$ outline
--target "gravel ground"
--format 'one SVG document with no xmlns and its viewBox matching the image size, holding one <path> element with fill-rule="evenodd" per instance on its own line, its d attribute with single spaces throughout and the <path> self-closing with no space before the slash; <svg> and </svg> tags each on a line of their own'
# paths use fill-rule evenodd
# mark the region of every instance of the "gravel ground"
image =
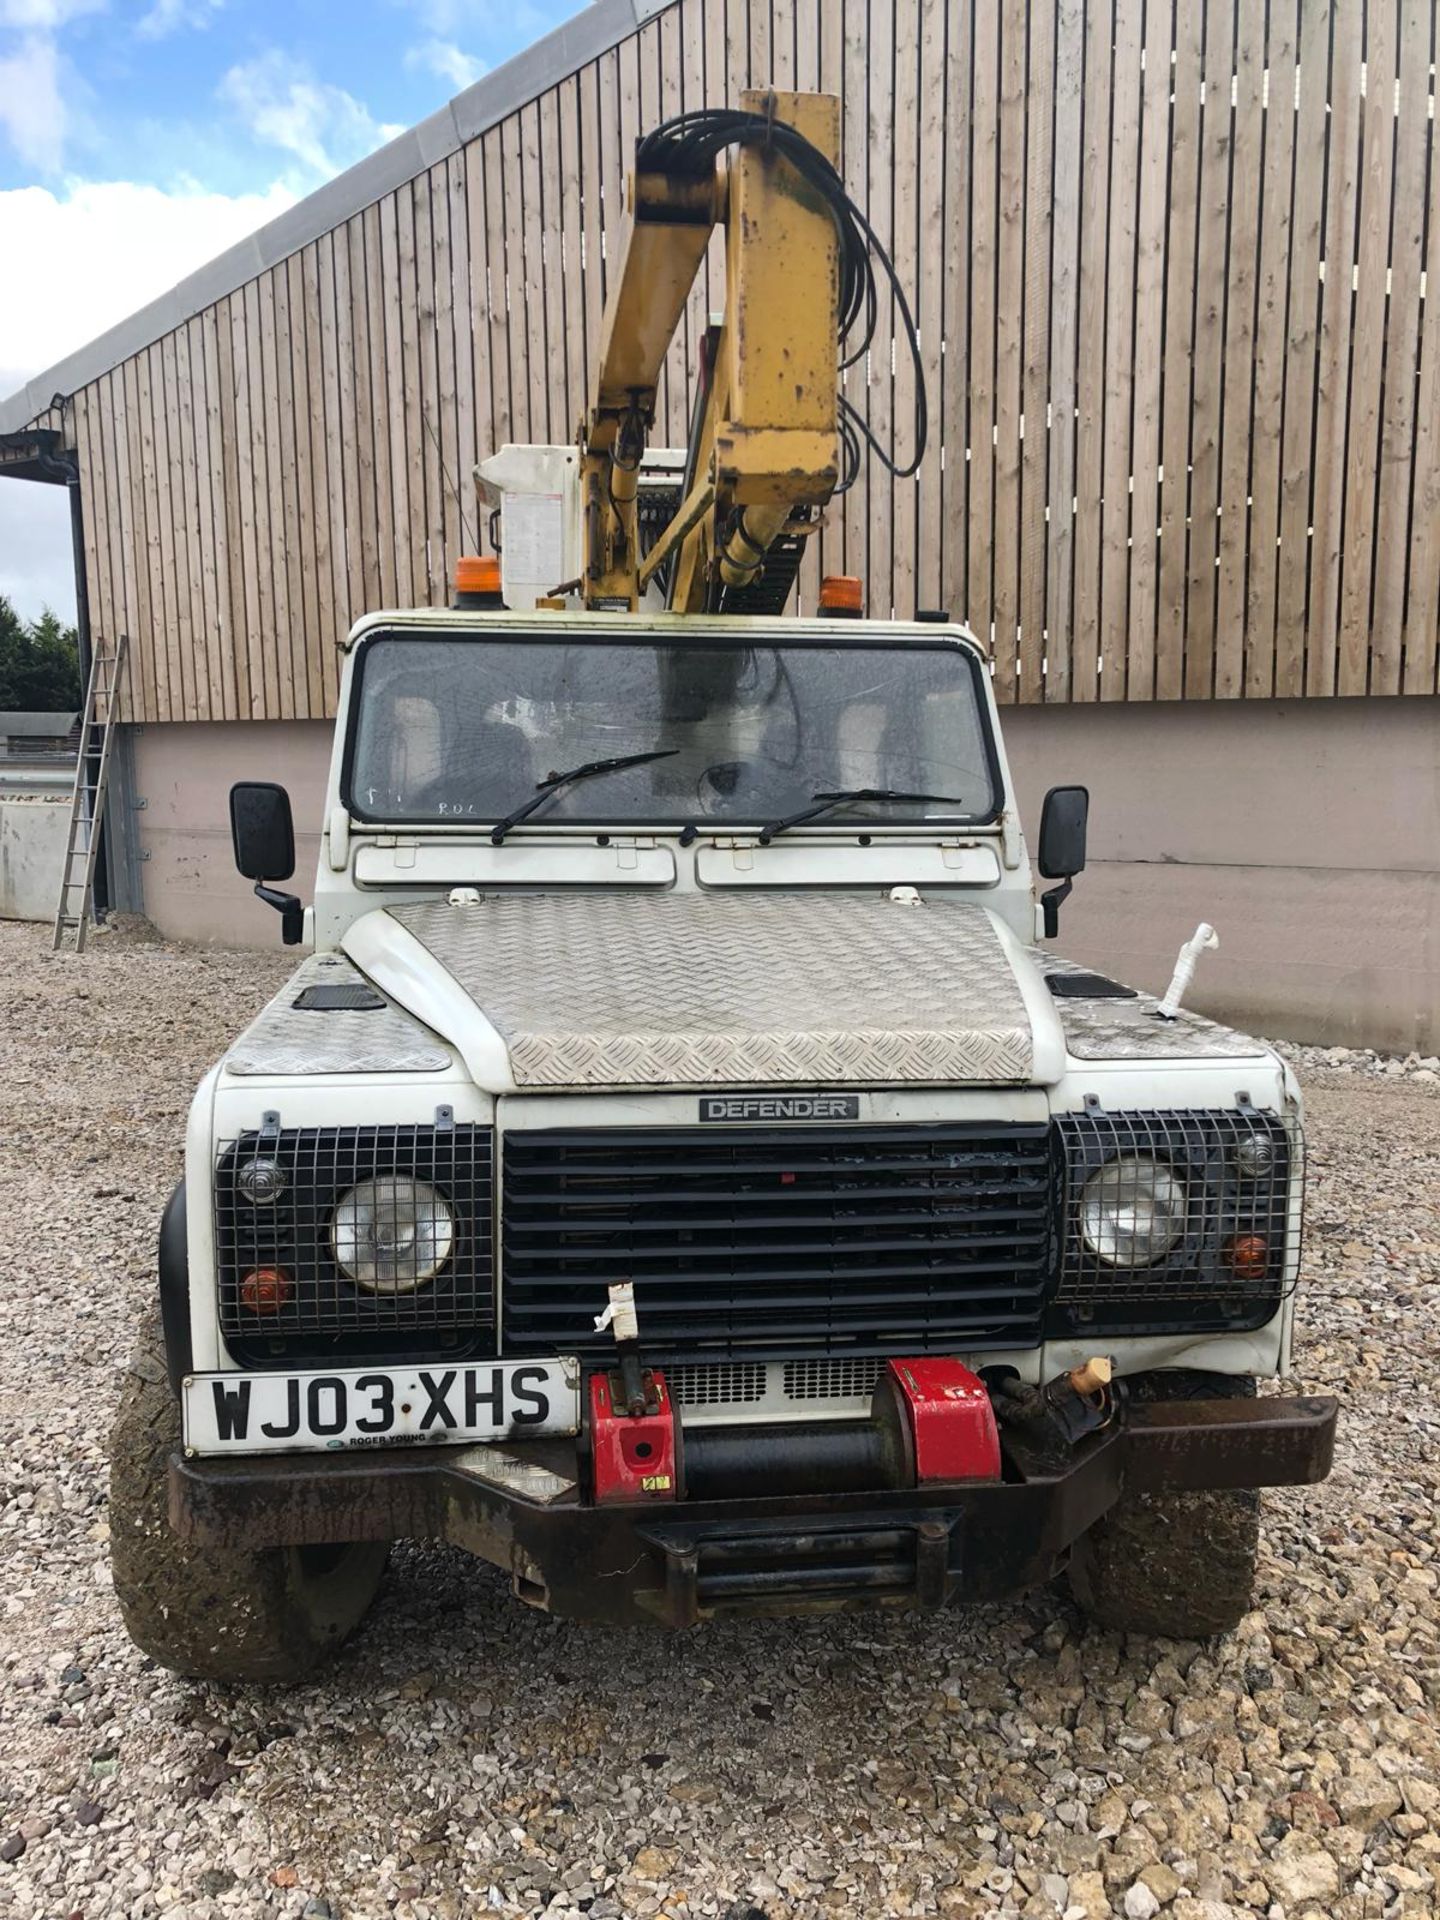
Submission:
<svg viewBox="0 0 1440 1920">
<path fill-rule="evenodd" d="M 1440 1277 L 1440 1098 L 1427 1067 L 1297 1051 L 1309 1085 L 1313 1170 L 1300 1386 L 1340 1394 L 1345 1406 L 1338 1469 L 1323 1488 L 1268 1497 L 1261 1602 L 1236 1634 L 1209 1648 L 1090 1631 L 1059 1590 L 972 1614 L 725 1624 L 679 1638 L 551 1624 L 510 1601 L 497 1576 L 447 1549 L 400 1547 L 374 1617 L 319 1684 L 249 1691 L 193 1687 L 149 1666 L 123 1636 L 107 1581 L 104 1436 L 133 1319 L 150 1290 L 155 1224 L 180 1165 L 184 1113 L 195 1077 L 290 968 L 290 959 L 97 940 L 83 959 L 52 957 L 42 930 L 0 925 L 6 1125 L 0 1143 L 9 1245 L 0 1319 L 0 1911 L 26 1917 L 305 1915 L 309 1920 L 556 1913 L 778 1920 L 781 1915 L 1148 1916 L 1172 1905 L 1179 1920 L 1326 1920 L 1436 1913 L 1440 1844 L 1436 1694 L 1437 1281 Z"/>
</svg>

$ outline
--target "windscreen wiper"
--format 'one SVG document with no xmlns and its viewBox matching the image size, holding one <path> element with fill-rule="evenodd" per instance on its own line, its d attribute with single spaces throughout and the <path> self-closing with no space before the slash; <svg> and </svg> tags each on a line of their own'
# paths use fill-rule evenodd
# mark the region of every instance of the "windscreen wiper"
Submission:
<svg viewBox="0 0 1440 1920">
<path fill-rule="evenodd" d="M 770 823 L 760 830 L 758 844 L 768 844 L 777 835 L 820 816 L 843 804 L 857 801 L 958 805 L 962 804 L 956 797 L 872 788 L 813 793 L 812 797 L 818 804 Z"/>
<path fill-rule="evenodd" d="M 561 787 L 586 778 L 638 765 L 676 754 L 679 749 L 659 749 L 639 753 L 596 760 L 559 774 L 553 774 L 536 784 L 536 793 L 511 813 L 496 823 L 490 834 L 491 844 L 500 845 L 510 830 L 540 808 L 549 797 Z"/>
</svg>

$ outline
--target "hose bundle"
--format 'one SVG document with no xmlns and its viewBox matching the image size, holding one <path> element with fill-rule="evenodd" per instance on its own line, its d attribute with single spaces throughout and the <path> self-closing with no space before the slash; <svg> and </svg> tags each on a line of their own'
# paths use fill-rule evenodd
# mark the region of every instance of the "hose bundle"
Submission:
<svg viewBox="0 0 1440 1920">
<path fill-rule="evenodd" d="M 703 108 L 669 119 L 639 140 L 636 151 L 636 171 L 659 171 L 705 177 L 726 148 L 740 143 L 768 147 L 780 153 L 824 200 L 834 219 L 839 240 L 840 270 L 839 337 L 842 370 L 858 363 L 872 348 L 880 306 L 875 267 L 877 260 L 898 306 L 915 371 L 915 412 L 912 456 L 904 466 L 877 440 L 864 416 L 842 395 L 840 430 L 845 462 L 837 493 L 852 485 L 859 471 L 862 437 L 885 468 L 898 479 L 914 476 L 924 455 L 928 433 L 928 408 L 918 334 L 906 295 L 886 249 L 825 155 L 788 123 L 741 109 Z"/>
</svg>

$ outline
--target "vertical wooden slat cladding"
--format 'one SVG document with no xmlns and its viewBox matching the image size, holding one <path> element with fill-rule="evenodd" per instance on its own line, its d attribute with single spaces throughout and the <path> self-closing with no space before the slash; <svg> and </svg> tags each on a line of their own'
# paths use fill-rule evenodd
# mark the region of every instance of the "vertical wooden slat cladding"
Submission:
<svg viewBox="0 0 1440 1920">
<path fill-rule="evenodd" d="M 559 210 L 557 220 L 557 246 L 560 286 L 560 321 L 565 384 L 556 433 L 567 440 L 576 434 L 584 406 L 588 361 L 586 355 L 586 318 L 582 256 L 584 225 L 584 189 L 579 88 L 576 81 L 567 79 L 557 91 Z M 470 453 L 465 472 L 478 455 Z"/>
<path fill-rule="evenodd" d="M 971 139 L 971 200 L 967 450 L 969 467 L 968 594 L 963 613 L 984 645 L 992 641 L 993 608 L 995 436 L 996 272 L 999 118 L 999 9 L 981 4 L 972 22 Z"/>
<path fill-rule="evenodd" d="M 1134 285 L 1134 319 L 1131 535 L 1127 624 L 1115 637 L 1115 671 L 1104 690 L 1108 697 L 1147 701 L 1154 693 L 1159 547 L 1159 471 L 1164 369 L 1164 315 L 1167 158 L 1170 138 L 1171 10 L 1168 0 L 1147 0 L 1143 23 L 1143 72 L 1141 76 Z"/>
<path fill-rule="evenodd" d="M 1428 218 L 1426 281 L 1428 296 L 1424 303 L 1420 378 L 1417 401 L 1412 514 L 1413 543 L 1405 641 L 1404 689 L 1408 694 L 1440 692 L 1440 632 L 1436 626 L 1440 607 L 1440 215 L 1435 204 L 1440 178 L 1440 141 L 1431 148 L 1432 190 Z"/>
<path fill-rule="evenodd" d="M 1230 192 L 1231 90 L 1234 63 L 1233 20 L 1229 7 L 1211 5 L 1206 11 L 1193 356 L 1194 360 L 1190 438 L 1190 514 L 1184 685 L 1187 697 L 1208 698 L 1213 694 L 1223 355 L 1223 303 Z"/>
<path fill-rule="evenodd" d="M 442 601 L 455 553 L 484 539 L 473 491 L 473 463 L 506 442 L 570 440 L 584 406 L 634 138 L 663 114 L 734 101 L 748 85 L 821 86 L 841 94 L 845 176 L 915 299 L 930 412 L 930 447 L 918 479 L 895 482 L 867 450 L 855 490 L 834 504 L 802 567 L 799 605 L 811 612 L 822 570 L 862 573 L 873 615 L 943 603 L 993 645 L 999 697 L 1028 702 L 1435 692 L 1440 644 L 1440 257 L 1434 0 L 896 0 L 679 0 L 407 182 L 91 380 L 60 415 L 85 489 L 91 618 L 99 631 L 132 633 L 130 710 L 141 720 L 305 717 L 334 713 L 337 639 L 363 610 Z M 914 376 L 883 284 L 875 339 L 843 389 L 887 450 L 909 453 Z M 657 438 L 679 441 L 687 424 L 697 344 L 725 277 L 713 245 L 663 370 Z"/>
<path fill-rule="evenodd" d="M 418 440 L 424 504 L 421 537 L 424 560 L 418 583 L 422 603 L 443 606 L 446 596 L 445 551 L 445 503 L 448 490 L 441 435 L 444 406 L 440 385 L 439 337 L 442 327 L 440 276 L 429 176 L 423 176 L 414 183 L 413 209 L 415 228 L 416 287 L 415 310 L 420 425 L 408 429 Z M 433 272 L 422 271 L 419 264 L 427 258 L 436 264 Z"/>
<path fill-rule="evenodd" d="M 1107 191 L 1110 133 L 1113 20 L 1110 0 L 1089 0 L 1085 20 L 1083 99 L 1084 133 L 1079 211 L 1079 293 L 1073 597 L 1073 621 L 1070 668 L 1070 699 L 1087 703 L 1097 698 L 1100 663 L 1099 621 L 1101 598 L 1106 315 Z"/>
<path fill-rule="evenodd" d="M 1369 0 L 1366 10 L 1365 81 L 1362 114 L 1362 164 L 1349 418 L 1344 541 L 1342 547 L 1340 692 L 1357 695 L 1369 690 L 1372 662 L 1371 605 L 1374 580 L 1374 539 L 1383 383 L 1395 133 L 1393 106 L 1398 48 L 1393 7 L 1380 0 Z"/>
<path fill-rule="evenodd" d="M 804 27 L 800 29 L 802 74 L 808 70 L 818 88 L 842 99 L 842 146 L 844 135 L 843 86 L 845 45 L 843 0 L 813 0 L 809 18 L 813 26 L 813 42 Z M 809 541 L 800 579 L 801 605 L 806 613 L 817 610 L 820 581 L 826 573 L 844 572 L 844 514 L 834 507 L 822 520 L 820 533 Z M 706 82 L 699 103 L 719 104 L 715 62 L 719 57 L 718 41 L 707 23 L 704 77 Z M 723 273 L 711 265 L 707 269 L 705 313 L 718 309 L 723 297 Z M 713 261 L 719 236 L 710 248 Z"/>
<path fill-rule="evenodd" d="M 895 108 L 892 163 L 890 253 L 913 262 L 907 294 L 917 324 L 920 271 L 919 222 L 923 185 L 918 164 L 921 112 L 919 64 L 922 0 L 910 0 L 898 8 L 894 74 Z M 887 601 L 898 618 L 911 618 L 917 605 L 918 480 L 912 476 L 893 479 L 891 583 Z M 916 397 L 916 377 L 913 359 L 904 335 L 898 303 L 887 300 L 893 344 L 889 446 L 896 465 L 907 465 L 912 454 Z"/>
<path fill-rule="evenodd" d="M 1026 264 L 1024 243 L 1026 70 L 1028 6 L 1021 0 L 1008 0 L 1002 10 L 1000 60 L 996 244 L 995 457 L 993 608 L 996 689 L 999 697 L 1008 703 L 1019 698 L 1019 607 L 1021 471 L 1023 421 L 1022 348 Z"/>
<path fill-rule="evenodd" d="M 424 606 L 430 601 L 426 486 L 427 442 L 421 371 L 425 332 L 417 300 L 416 182 L 412 181 L 395 193 L 397 241 L 396 297 L 400 374 L 399 387 L 391 387 L 390 402 L 403 450 L 406 480 L 409 593 L 405 604 Z"/>
<path fill-rule="evenodd" d="M 1200 171 L 1201 95 L 1204 14 L 1200 0 L 1178 0 L 1175 14 L 1163 355 L 1159 563 L 1155 695 L 1159 700 L 1178 700 L 1185 690 L 1185 603 L 1188 557 L 1191 384 L 1195 309 L 1196 225 Z M 1082 394 L 1089 385 L 1083 335 L 1079 378 Z M 1079 559 L 1076 574 L 1077 624 L 1081 621 Z M 1087 137 L 1085 158 L 1088 167 L 1095 150 Z M 1083 110 L 1091 112 L 1088 87 Z"/>
<path fill-rule="evenodd" d="M 1330 22 L 1327 8 L 1311 7 L 1302 9 L 1291 240 L 1281 484 L 1274 692 L 1279 696 L 1296 696 L 1305 689 L 1305 624 L 1312 504 L 1314 393 L 1317 351 Z"/>
<path fill-rule="evenodd" d="M 1264 10 L 1241 8 L 1237 21 L 1230 243 L 1225 298 L 1224 417 L 1222 427 L 1219 545 L 1216 615 L 1215 697 L 1232 699 L 1244 693 L 1247 539 L 1249 520 L 1251 386 L 1256 334 L 1257 255 L 1263 150 L 1266 58 Z"/>
<path fill-rule="evenodd" d="M 1332 696 L 1337 690 L 1339 597 L 1353 291 L 1350 268 L 1354 255 L 1359 178 L 1359 141 L 1365 0 L 1334 0 L 1330 73 L 1330 111 L 1317 387 L 1307 661 L 1307 693 Z"/>
<path fill-rule="evenodd" d="M 870 224 L 886 249 L 891 250 L 894 225 L 897 140 L 896 66 L 901 47 L 912 33 L 913 7 L 895 0 L 893 37 L 870 38 L 865 152 Z M 873 451 L 867 461 L 868 481 L 864 501 L 868 517 L 867 607 L 872 618 L 891 619 L 894 608 L 894 559 L 897 504 L 896 483 Z M 893 297 L 887 285 L 878 286 L 876 324 L 868 358 L 869 368 L 865 392 L 871 429 L 880 447 L 893 459 L 895 418 L 894 347 L 898 345 Z M 752 47 L 752 71 L 766 72 L 765 66 L 756 68 Z M 872 37 L 875 9 L 871 8 Z"/>
<path fill-rule="evenodd" d="M 1402 0 L 1397 65 L 1398 89 L 1384 401 L 1381 423 L 1379 492 L 1376 540 L 1376 573 L 1371 624 L 1372 667 L 1369 692 L 1390 696 L 1402 692 L 1404 639 L 1406 632 L 1405 588 L 1411 541 L 1411 498 L 1419 333 L 1420 279 L 1425 243 L 1431 42 L 1435 0 Z M 1431 188 L 1430 218 L 1440 192 Z"/>
<path fill-rule="evenodd" d="M 1111 104 L 1109 222 L 1105 280 L 1105 360 L 1098 693 L 1105 700 L 1125 698 L 1129 621 L 1129 553 L 1132 457 L 1132 409 L 1135 395 L 1137 194 L 1141 173 L 1140 156 L 1143 16 L 1138 8 L 1121 5 L 1116 8 Z"/>
<path fill-rule="evenodd" d="M 203 322 L 196 317 L 181 330 L 192 398 L 183 446 L 192 615 L 198 664 L 197 702 L 202 718 L 225 719 L 223 662 L 220 653 L 215 556 L 215 530 L 211 492 L 211 465 L 208 445 L 210 416 Z"/>
<path fill-rule="evenodd" d="M 842 170 L 850 192 L 863 212 L 869 203 L 867 164 L 869 55 L 868 0 L 842 0 Z M 862 446 L 857 476 L 839 508 L 829 510 L 843 528 L 843 565 L 837 570 L 869 580 L 867 501 L 868 455 Z M 737 51 L 732 5 L 730 45 L 727 50 L 729 80 L 727 104 L 733 105 L 740 90 L 749 84 L 748 61 L 743 44 Z M 868 359 L 863 355 L 843 373 L 843 397 L 848 404 L 865 414 Z M 852 340 L 846 348 L 847 356 L 855 351 L 858 342 Z M 711 100 L 716 97 L 711 79 Z"/>
<path fill-rule="evenodd" d="M 478 337 L 479 310 L 471 291 L 470 223 L 464 155 L 456 153 L 446 162 L 446 191 L 449 207 L 452 289 L 452 314 L 455 397 L 455 466 L 453 477 L 457 498 L 460 545 L 456 551 L 475 551 L 475 512 L 471 474 L 478 455 L 476 429 L 475 367 L 472 335 Z"/>
<path fill-rule="evenodd" d="M 1019 619 L 1020 643 L 1018 698 L 1029 703 L 1043 698 L 1046 579 L 1046 511 L 1048 496 L 1048 413 L 1053 150 L 1055 115 L 1055 9 L 1049 6 L 1032 11 L 1029 21 L 1028 89 L 1021 77 L 1026 119 L 1023 286 L 1023 357 Z"/>
<path fill-rule="evenodd" d="M 1246 693 L 1253 698 L 1273 695 L 1278 562 L 1278 523 L 1286 327 L 1286 303 L 1292 202 L 1297 45 L 1295 0 L 1279 0 L 1271 10 L 1267 58 L 1268 96 L 1266 104 L 1258 266 L 1259 279 L 1251 424 L 1249 578 L 1246 612 Z"/>
<path fill-rule="evenodd" d="M 338 688 L 337 639 L 366 606 L 359 526 L 361 473 L 359 421 L 364 419 L 366 447 L 370 439 L 368 415 L 356 415 L 357 344 L 354 335 L 355 317 L 350 285 L 349 235 L 344 227 L 324 236 L 306 258 L 306 350 L 312 385 L 310 424 L 313 468 L 321 711 L 331 712 Z"/>
<path fill-rule="evenodd" d="M 1058 0 L 1055 34 L 1055 96 L 1051 198 L 1051 266 L 1048 375 L 1049 453 L 1048 505 L 1046 512 L 1046 623 L 1042 698 L 1059 703 L 1070 698 L 1074 616 L 1075 476 L 1083 46 L 1083 0 Z"/>
</svg>

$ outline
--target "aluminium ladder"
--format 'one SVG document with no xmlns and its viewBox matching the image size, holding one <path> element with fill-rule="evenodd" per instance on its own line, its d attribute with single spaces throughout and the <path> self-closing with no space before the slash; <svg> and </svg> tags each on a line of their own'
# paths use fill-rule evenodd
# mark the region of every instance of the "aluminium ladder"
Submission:
<svg viewBox="0 0 1440 1920">
<path fill-rule="evenodd" d="M 82 720 L 71 811 L 52 946 L 59 951 L 68 931 L 75 934 L 75 951 L 83 951 L 91 912 L 91 893 L 103 819 L 116 705 L 128 648 L 128 636 L 122 633 L 108 653 L 103 641 L 97 643 L 92 658 Z"/>
</svg>

